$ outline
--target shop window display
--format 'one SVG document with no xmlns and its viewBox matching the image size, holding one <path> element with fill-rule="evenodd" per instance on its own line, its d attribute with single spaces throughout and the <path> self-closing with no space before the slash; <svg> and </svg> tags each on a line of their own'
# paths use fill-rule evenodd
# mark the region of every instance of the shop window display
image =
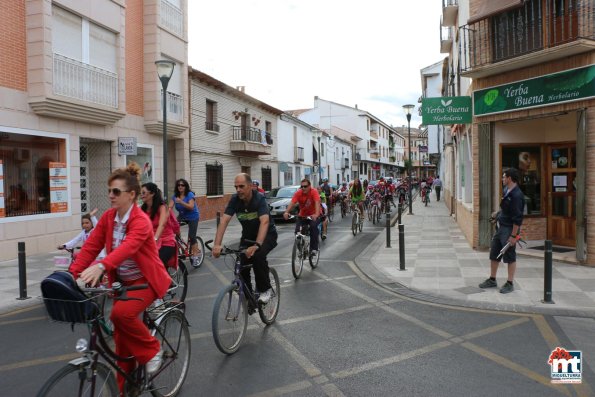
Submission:
<svg viewBox="0 0 595 397">
<path fill-rule="evenodd" d="M 519 186 L 523 192 L 525 197 L 525 215 L 541 215 L 542 211 L 541 189 L 542 183 L 542 175 L 541 146 L 503 146 L 501 152 L 502 154 L 500 176 L 506 168 L 514 167 L 519 170 Z"/>
<path fill-rule="evenodd" d="M 55 162 L 66 163 L 66 140 L 61 138 L 11 133 L 0 130 L 0 156 L 2 174 L 0 180 L 4 197 L 4 217 L 12 217 L 51 213 L 50 202 L 50 163 Z"/>
</svg>

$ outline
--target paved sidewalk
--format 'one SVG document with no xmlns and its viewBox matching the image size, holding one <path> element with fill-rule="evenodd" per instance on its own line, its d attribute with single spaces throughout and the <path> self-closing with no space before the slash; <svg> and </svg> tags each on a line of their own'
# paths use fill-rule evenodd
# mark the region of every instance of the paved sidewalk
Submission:
<svg viewBox="0 0 595 397">
<path fill-rule="evenodd" d="M 41 303 L 38 297 L 41 295 L 40 286 L 41 281 L 48 275 L 56 270 L 62 270 L 54 265 L 54 256 L 67 256 L 68 254 L 64 251 L 57 250 L 49 253 L 26 257 L 26 268 L 27 288 L 26 295 L 31 298 L 23 300 L 15 299 L 20 296 L 19 281 L 18 260 L 0 261 L 0 315 L 15 310 L 29 307 Z M 205 241 L 215 238 L 216 220 L 208 220 L 199 223 L 198 234 Z M 232 243 L 238 240 L 241 234 L 241 226 L 234 216 L 228 227 L 224 239 L 224 243 Z M 187 234 L 187 230 L 184 226 L 182 230 L 183 237 Z"/>
<path fill-rule="evenodd" d="M 433 201 L 425 208 L 419 199 L 414 201 L 413 215 L 403 214 L 402 219 L 405 229 L 405 271 L 400 271 L 398 235 L 398 226 L 391 227 L 391 248 L 386 248 L 386 233 L 382 233 L 356 260 L 357 266 L 373 280 L 405 295 L 433 302 L 488 309 L 595 317 L 595 268 L 562 262 L 569 257 L 554 253 L 552 299 L 554 304 L 543 303 L 544 293 L 544 267 L 543 252 L 517 248 L 517 269 L 514 282 L 515 291 L 508 294 L 499 294 L 499 288 L 481 289 L 477 285 L 489 276 L 490 270 L 489 252 L 472 249 L 443 201 L 437 202 L 433 193 Z M 498 287 L 506 283 L 507 273 L 506 264 L 500 264 L 497 276 Z"/>
</svg>

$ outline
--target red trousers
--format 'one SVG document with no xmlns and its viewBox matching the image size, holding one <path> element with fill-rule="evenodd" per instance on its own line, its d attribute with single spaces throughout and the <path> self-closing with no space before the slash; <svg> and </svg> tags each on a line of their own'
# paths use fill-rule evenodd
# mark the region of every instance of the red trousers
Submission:
<svg viewBox="0 0 595 397">
<path fill-rule="evenodd" d="M 123 357 L 134 356 L 139 364 L 144 365 L 159 352 L 160 348 L 159 341 L 150 334 L 149 330 L 142 320 L 142 313 L 157 297 L 151 288 L 141 290 L 127 291 L 127 297 L 139 298 L 143 300 L 115 301 L 112 310 L 110 318 L 114 326 L 114 338 L 116 349 L 116 354 Z M 128 373 L 134 370 L 136 364 L 131 361 L 118 361 L 118 365 Z M 118 384 L 121 392 L 123 389 L 125 379 L 118 373 Z M 142 284 L 148 282 L 143 278 L 125 284 L 125 285 Z"/>
</svg>

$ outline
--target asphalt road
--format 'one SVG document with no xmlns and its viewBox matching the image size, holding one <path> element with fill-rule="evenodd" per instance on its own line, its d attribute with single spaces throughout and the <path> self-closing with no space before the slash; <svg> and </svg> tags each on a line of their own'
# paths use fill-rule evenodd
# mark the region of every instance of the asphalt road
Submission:
<svg viewBox="0 0 595 397">
<path fill-rule="evenodd" d="M 441 396 L 593 396 L 593 368 L 595 349 L 592 333 L 595 320 L 485 311 L 444 306 L 419 302 L 399 296 L 368 279 L 355 264 L 354 258 L 384 229 L 365 224 L 363 233 L 354 238 L 349 228 L 349 219 L 332 223 L 328 238 L 322 245 L 319 267 L 313 271 L 306 265 L 301 280 L 294 281 L 290 268 L 293 224 L 280 224 L 279 246 L 269 255 L 269 263 L 279 271 L 282 287 L 280 312 L 275 324 L 265 328 L 256 314 L 251 317 L 248 334 L 238 352 L 231 356 L 222 355 L 214 345 L 211 333 L 211 311 L 216 294 L 231 277 L 231 270 L 222 259 L 207 258 L 202 268 L 191 272 L 189 294 L 187 300 L 187 316 L 191 325 L 192 353 L 190 372 L 180 396 Z M 41 307 L 36 307 L 0 316 L 0 335 L 2 339 L 2 354 L 0 358 L 0 396 L 33 396 L 49 376 L 69 360 L 78 357 L 73 348 L 77 339 L 87 334 L 84 326 L 76 326 L 73 333 L 68 325 L 48 322 Z M 582 384 L 558 385 L 550 383 L 550 368 L 547 361 L 551 351 L 558 346 L 583 351 Z"/>
</svg>

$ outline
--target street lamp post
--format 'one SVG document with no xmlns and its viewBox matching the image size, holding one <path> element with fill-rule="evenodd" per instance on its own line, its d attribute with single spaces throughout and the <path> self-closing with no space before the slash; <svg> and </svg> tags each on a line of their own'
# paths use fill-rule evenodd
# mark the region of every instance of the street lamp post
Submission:
<svg viewBox="0 0 595 397">
<path fill-rule="evenodd" d="M 168 163 L 167 158 L 167 111 L 166 103 L 167 97 L 167 87 L 175 66 L 175 62 L 168 60 L 159 60 L 155 62 L 157 68 L 157 72 L 162 86 L 162 100 L 163 122 L 163 196 L 165 200 L 168 200 L 168 186 L 167 177 L 168 173 L 167 166 Z"/>
<path fill-rule="evenodd" d="M 412 190 L 411 167 L 411 138 L 410 129 L 411 113 L 415 106 L 411 104 L 403 105 L 405 111 L 408 123 L 408 168 L 408 188 L 409 210 L 409 214 L 412 215 Z"/>
</svg>

